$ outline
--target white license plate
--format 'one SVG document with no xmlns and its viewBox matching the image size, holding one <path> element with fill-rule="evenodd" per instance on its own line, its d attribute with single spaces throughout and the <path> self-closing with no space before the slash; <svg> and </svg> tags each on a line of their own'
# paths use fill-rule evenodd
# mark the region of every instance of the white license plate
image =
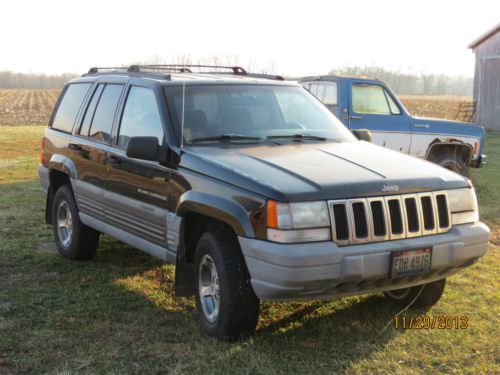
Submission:
<svg viewBox="0 0 500 375">
<path fill-rule="evenodd" d="M 391 265 L 391 277 L 394 278 L 412 275 L 427 272 L 430 270 L 432 255 L 432 248 L 425 248 L 421 249 L 398 251 L 392 252 Z"/>
</svg>

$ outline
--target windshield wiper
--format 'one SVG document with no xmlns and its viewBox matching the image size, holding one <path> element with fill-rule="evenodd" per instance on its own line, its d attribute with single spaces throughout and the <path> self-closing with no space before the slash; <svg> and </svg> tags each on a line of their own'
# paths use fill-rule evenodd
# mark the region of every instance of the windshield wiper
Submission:
<svg viewBox="0 0 500 375">
<path fill-rule="evenodd" d="M 290 139 L 296 142 L 298 142 L 304 140 L 314 140 L 325 141 L 328 139 L 324 137 L 323 137 L 305 134 L 296 134 L 292 135 L 278 135 L 268 136 L 267 139 Z"/>
<path fill-rule="evenodd" d="M 229 142 L 235 140 L 242 140 L 259 141 L 263 138 L 247 136 L 236 134 L 223 134 L 221 135 L 217 136 L 206 137 L 191 139 L 189 143 L 207 142 L 213 141 L 224 142 Z"/>
</svg>

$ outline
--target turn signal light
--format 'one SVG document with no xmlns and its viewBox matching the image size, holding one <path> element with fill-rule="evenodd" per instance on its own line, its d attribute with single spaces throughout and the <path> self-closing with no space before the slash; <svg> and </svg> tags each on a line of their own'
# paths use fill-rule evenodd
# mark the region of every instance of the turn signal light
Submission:
<svg viewBox="0 0 500 375">
<path fill-rule="evenodd" d="M 267 226 L 270 228 L 277 228 L 278 226 L 278 221 L 277 206 L 275 201 L 271 200 L 270 199 L 267 203 Z"/>
</svg>

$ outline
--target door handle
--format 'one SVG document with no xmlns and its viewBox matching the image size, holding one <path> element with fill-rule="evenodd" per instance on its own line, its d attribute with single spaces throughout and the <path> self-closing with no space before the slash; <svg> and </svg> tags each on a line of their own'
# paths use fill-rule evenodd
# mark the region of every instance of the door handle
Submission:
<svg viewBox="0 0 500 375">
<path fill-rule="evenodd" d="M 356 120 L 363 119 L 363 117 L 361 116 L 357 116 L 351 115 L 349 118 L 352 120 Z"/>
<path fill-rule="evenodd" d="M 80 145 L 72 143 L 69 143 L 68 148 L 69 146 L 69 149 L 77 151 L 82 151 L 82 147 Z"/>
<path fill-rule="evenodd" d="M 430 128 L 430 125 L 428 124 L 414 124 L 414 127 L 419 128 L 426 128 L 426 129 Z"/>
<path fill-rule="evenodd" d="M 108 164 L 116 165 L 121 163 L 121 159 L 117 157 L 113 156 L 109 156 L 105 158 L 105 162 Z"/>
</svg>

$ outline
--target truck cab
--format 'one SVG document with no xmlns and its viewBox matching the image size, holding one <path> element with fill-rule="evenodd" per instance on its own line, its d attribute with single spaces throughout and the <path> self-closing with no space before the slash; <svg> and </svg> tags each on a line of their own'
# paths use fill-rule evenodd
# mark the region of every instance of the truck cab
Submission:
<svg viewBox="0 0 500 375">
<path fill-rule="evenodd" d="M 431 161 L 460 174 L 468 175 L 469 167 L 478 167 L 482 166 L 484 158 L 482 154 L 484 139 L 484 128 L 476 124 L 438 119 L 416 117 L 411 115 L 388 86 L 380 80 L 357 77 L 331 76 L 318 76 L 316 77 L 305 77 L 299 80 L 300 84 L 312 93 L 351 130 L 368 129 L 372 132 L 372 139 L 375 144 L 394 150 Z"/>
</svg>

